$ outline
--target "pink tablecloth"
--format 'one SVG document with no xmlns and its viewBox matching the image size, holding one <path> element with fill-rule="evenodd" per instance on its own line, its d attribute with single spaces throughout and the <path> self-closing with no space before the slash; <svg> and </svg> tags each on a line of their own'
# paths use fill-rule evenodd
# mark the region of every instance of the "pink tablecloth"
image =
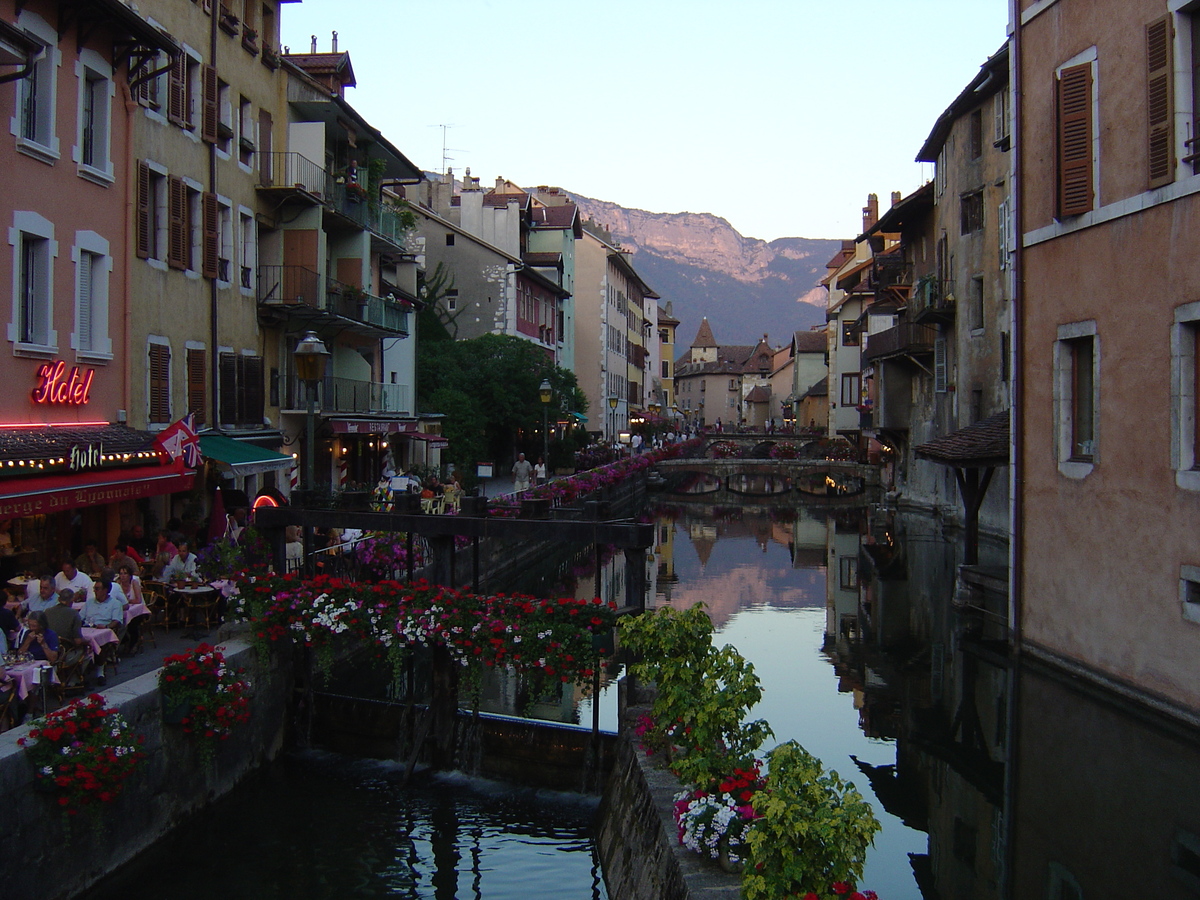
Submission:
<svg viewBox="0 0 1200 900">
<path fill-rule="evenodd" d="M 127 605 L 124 610 L 124 620 L 127 625 L 135 617 L 141 615 L 150 615 L 150 610 L 146 604 L 141 603 Z M 81 611 L 84 607 L 85 603 L 76 603 L 71 605 L 77 611 Z"/>
<path fill-rule="evenodd" d="M 15 685 L 18 698 L 23 700 L 27 697 L 29 692 L 39 684 L 40 672 L 43 668 L 47 669 L 49 674 L 48 679 L 50 683 L 58 683 L 57 675 L 53 667 L 45 661 L 39 661 L 4 668 L 4 674 L 11 678 Z"/>
<path fill-rule="evenodd" d="M 91 653 L 94 657 L 99 655 L 103 646 L 107 644 L 117 642 L 118 638 L 116 634 L 113 630 L 105 628 L 95 628 L 83 627 L 81 630 L 84 640 L 88 642 Z"/>
</svg>

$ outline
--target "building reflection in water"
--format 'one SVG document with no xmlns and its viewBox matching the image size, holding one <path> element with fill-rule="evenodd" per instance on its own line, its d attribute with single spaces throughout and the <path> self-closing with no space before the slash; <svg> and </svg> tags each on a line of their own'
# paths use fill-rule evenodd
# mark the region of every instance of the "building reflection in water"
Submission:
<svg viewBox="0 0 1200 900">
<path fill-rule="evenodd" d="M 1094 692 L 1085 694 L 1059 674 L 1015 665 L 1008 648 L 1006 544 L 982 540 L 979 566 L 961 566 L 961 535 L 949 531 L 938 516 L 891 513 L 874 506 L 777 508 L 765 497 L 759 505 L 719 506 L 689 499 L 659 511 L 654 565 L 655 603 L 684 607 L 704 598 L 718 628 L 748 606 L 811 604 L 811 599 L 775 595 L 771 574 L 755 574 L 755 557 L 770 544 L 786 546 L 793 567 L 823 575 L 825 614 L 823 653 L 832 666 L 839 692 L 850 696 L 865 738 L 895 742 L 895 763 L 881 766 L 853 758 L 880 805 L 907 826 L 928 834 L 927 852 L 907 854 L 920 897 L 1072 900 L 1116 895 L 1176 897 L 1200 896 L 1200 748 L 1195 735 Z M 705 570 L 720 552 L 721 541 L 741 542 L 740 561 L 722 568 L 702 594 L 677 573 L 679 542 L 687 540 Z"/>
</svg>

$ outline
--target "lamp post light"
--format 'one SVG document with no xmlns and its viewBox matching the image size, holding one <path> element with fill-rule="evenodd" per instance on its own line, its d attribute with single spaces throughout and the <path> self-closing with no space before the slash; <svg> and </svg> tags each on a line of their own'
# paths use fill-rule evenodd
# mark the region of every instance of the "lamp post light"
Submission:
<svg viewBox="0 0 1200 900">
<path fill-rule="evenodd" d="M 328 358 L 332 355 L 316 334 L 310 330 L 299 341 L 294 352 L 297 376 L 306 386 L 307 404 L 305 462 L 305 491 L 312 492 L 315 488 L 315 404 L 317 383 L 323 379 Z"/>
<path fill-rule="evenodd" d="M 548 378 L 544 378 L 539 388 L 539 393 L 543 411 L 543 435 L 544 451 L 542 459 L 548 471 L 549 462 L 548 439 L 548 408 L 553 394 L 553 390 Z"/>
<path fill-rule="evenodd" d="M 617 396 L 611 395 L 608 399 L 608 404 L 611 410 L 610 417 L 611 422 L 610 433 L 610 438 L 615 440 L 616 432 L 616 410 L 619 402 Z"/>
</svg>

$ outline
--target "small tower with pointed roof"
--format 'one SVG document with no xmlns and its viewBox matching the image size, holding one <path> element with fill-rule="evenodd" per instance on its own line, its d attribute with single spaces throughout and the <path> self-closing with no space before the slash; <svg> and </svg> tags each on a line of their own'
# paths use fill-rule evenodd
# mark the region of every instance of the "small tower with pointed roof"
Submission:
<svg viewBox="0 0 1200 900">
<path fill-rule="evenodd" d="M 689 361 L 693 363 L 716 363 L 718 358 L 718 346 L 706 316 L 701 323 L 696 337 L 690 346 L 689 353 Z"/>
</svg>

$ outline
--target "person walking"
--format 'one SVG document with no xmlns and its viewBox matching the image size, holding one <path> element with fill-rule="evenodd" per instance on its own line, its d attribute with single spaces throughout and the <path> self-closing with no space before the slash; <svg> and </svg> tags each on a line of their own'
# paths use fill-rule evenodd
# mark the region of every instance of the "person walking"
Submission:
<svg viewBox="0 0 1200 900">
<path fill-rule="evenodd" d="M 541 485 L 547 483 L 547 468 L 543 457 L 539 457 L 534 469 L 534 484 Z"/>
<path fill-rule="evenodd" d="M 521 493 L 529 489 L 533 470 L 533 466 L 526 460 L 524 453 L 519 453 L 517 460 L 512 468 L 512 475 L 514 479 L 514 493 Z"/>
</svg>

